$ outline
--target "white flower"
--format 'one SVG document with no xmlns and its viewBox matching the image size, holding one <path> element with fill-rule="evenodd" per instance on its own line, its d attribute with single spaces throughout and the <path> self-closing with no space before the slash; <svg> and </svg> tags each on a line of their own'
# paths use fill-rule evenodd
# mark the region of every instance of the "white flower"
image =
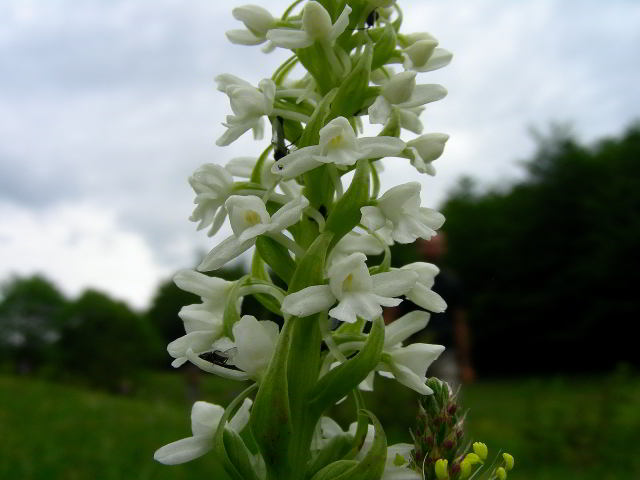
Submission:
<svg viewBox="0 0 640 480">
<path fill-rule="evenodd" d="M 357 138 L 354 131 L 347 119 L 343 117 L 337 117 L 325 125 L 319 132 L 320 137 L 319 144 L 302 148 L 291 153 L 277 161 L 272 171 L 286 178 L 294 178 L 323 164 L 330 163 L 342 168 L 354 165 L 357 160 L 398 155 L 406 146 L 403 141 L 395 137 L 384 136 Z"/>
<path fill-rule="evenodd" d="M 406 152 L 411 160 L 411 164 L 421 173 L 426 173 L 430 175 L 435 175 L 436 171 L 431 162 L 440 157 L 443 152 L 445 144 L 449 138 L 449 135 L 441 133 L 429 133 L 416 138 L 408 142 Z"/>
<path fill-rule="evenodd" d="M 438 42 L 432 35 L 426 33 L 416 33 L 402 36 L 401 38 L 407 46 L 403 50 L 404 63 L 403 65 L 406 70 L 412 70 L 418 72 L 425 72 L 435 70 L 443 67 L 449 64 L 452 58 L 452 53 L 442 48 L 437 48 Z"/>
<path fill-rule="evenodd" d="M 260 80 L 259 89 L 239 78 L 229 74 L 216 76 L 217 88 L 229 97 L 232 110 L 235 115 L 228 115 L 224 124 L 228 129 L 215 143 L 220 146 L 229 145 L 247 131 L 253 129 L 255 138 L 262 139 L 264 129 L 262 116 L 272 114 L 276 88 L 274 82 L 269 79 Z"/>
<path fill-rule="evenodd" d="M 267 10 L 262 7 L 254 5 L 244 5 L 233 9 L 232 14 L 234 18 L 244 23 L 246 29 L 231 30 L 226 32 L 226 36 L 232 43 L 246 45 L 257 45 L 267 41 L 266 35 L 269 30 L 275 27 L 277 21 Z"/>
<path fill-rule="evenodd" d="M 200 230 L 210 225 L 212 226 L 207 233 L 210 236 L 214 235 L 219 229 L 223 223 L 227 213 L 223 207 L 225 201 L 231 194 L 233 186 L 233 178 L 228 171 L 218 165 L 212 164 L 204 164 L 196 170 L 188 180 L 196 195 L 194 202 L 196 206 L 190 218 L 191 221 L 200 222 L 196 228 Z"/>
<path fill-rule="evenodd" d="M 213 248 L 198 267 L 199 271 L 211 271 L 219 268 L 254 245 L 257 237 L 262 234 L 273 234 L 287 228 L 300 220 L 303 211 L 309 204 L 307 199 L 303 196 L 295 198 L 281 207 L 274 215 L 270 216 L 263 201 L 255 196 L 239 196 L 233 195 L 225 203 L 225 207 L 228 213 L 233 235 L 227 238 Z"/>
<path fill-rule="evenodd" d="M 311 443 L 311 450 L 322 450 L 335 436 L 345 434 L 345 432 L 341 429 L 340 425 L 331 418 L 327 416 L 322 416 L 316 425 Z"/>
<path fill-rule="evenodd" d="M 396 379 L 397 381 L 421 394 L 426 395 L 433 393 L 431 389 L 426 386 L 426 372 L 429 366 L 444 351 L 445 347 L 441 345 L 436 345 L 419 343 L 415 343 L 404 347 L 400 347 L 383 352 L 383 360 L 381 364 L 378 368 L 381 375 Z"/>
<path fill-rule="evenodd" d="M 225 410 L 221 406 L 202 401 L 198 401 L 193 404 L 191 414 L 192 436 L 178 440 L 162 447 L 154 453 L 154 459 L 162 464 L 173 465 L 188 462 L 203 455 L 213 448 L 213 439 Z M 246 398 L 241 406 L 224 428 L 228 428 L 238 433 L 245 427 L 249 419 L 249 410 L 253 401 Z"/>
<path fill-rule="evenodd" d="M 415 262 L 401 267 L 404 269 L 415 271 L 418 275 L 418 280 L 413 288 L 405 294 L 407 298 L 417 305 L 427 310 L 438 313 L 446 310 L 447 305 L 440 295 L 432 290 L 435 276 L 439 273 L 438 267 L 430 263 L 422 262 Z"/>
<path fill-rule="evenodd" d="M 382 85 L 381 94 L 368 109 L 369 119 L 372 124 L 386 124 L 393 114 L 397 115 L 400 126 L 416 133 L 421 133 L 423 127 L 418 115 L 422 112 L 422 105 L 442 99 L 447 93 L 445 88 L 437 84 L 426 84 L 416 85 L 415 78 L 417 72 L 405 71 L 394 75 Z"/>
<path fill-rule="evenodd" d="M 261 379 L 275 350 L 279 332 L 278 325 L 274 322 L 266 320 L 260 322 L 254 317 L 250 315 L 245 315 L 237 322 L 232 327 L 235 349 L 230 357 L 228 364 L 233 365 L 246 372 L 249 377 L 257 380 Z"/>
<path fill-rule="evenodd" d="M 416 272 L 403 271 L 399 270 L 370 275 L 365 262 L 367 257 L 361 253 L 353 253 L 342 260 L 334 263 L 328 270 L 329 285 L 315 285 L 286 296 L 282 304 L 282 311 L 289 314 L 304 317 L 329 308 L 337 301 L 338 305 L 331 309 L 328 315 L 345 322 L 353 323 L 360 317 L 366 320 L 372 320 L 382 314 L 382 306 L 397 306 L 402 300 L 393 297 L 404 294 L 414 286 L 417 276 Z"/>
<path fill-rule="evenodd" d="M 304 48 L 309 46 L 318 41 L 332 46 L 335 41 L 347 28 L 349 21 L 349 14 L 352 10 L 347 4 L 342 12 L 334 24 L 331 23 L 331 17 L 324 7 L 319 3 L 315 1 L 310 1 L 304 6 L 302 17 L 302 30 L 288 29 L 275 29 L 269 30 L 266 36 L 271 41 L 277 46 L 290 49 Z"/>
<path fill-rule="evenodd" d="M 186 334 L 170 343 L 167 347 L 168 353 L 175 358 L 171 365 L 178 368 L 187 361 L 187 352 L 191 351 L 197 355 L 210 351 L 213 343 L 221 336 L 223 329 L 223 314 L 227 301 L 227 297 L 234 283 L 216 277 L 212 277 L 190 270 L 183 270 L 174 275 L 174 282 L 181 289 L 199 295 L 202 299 L 202 303 L 183 306 L 178 315 L 183 321 Z"/>
<path fill-rule="evenodd" d="M 420 191 L 421 187 L 418 182 L 410 182 L 392 188 L 379 198 L 376 206 L 366 206 L 361 208 L 362 218 L 360 222 L 372 231 L 380 229 L 386 226 L 392 228 L 392 238 L 399 243 L 410 243 L 419 238 L 429 239 L 436 234 L 435 230 L 441 227 L 444 222 L 444 216 L 437 211 L 420 206 Z"/>
<path fill-rule="evenodd" d="M 385 326 L 384 350 L 388 351 L 402 346 L 402 343 L 412 335 L 424 329 L 428 323 L 430 316 L 428 312 L 418 310 L 414 310 L 397 319 Z"/>
</svg>

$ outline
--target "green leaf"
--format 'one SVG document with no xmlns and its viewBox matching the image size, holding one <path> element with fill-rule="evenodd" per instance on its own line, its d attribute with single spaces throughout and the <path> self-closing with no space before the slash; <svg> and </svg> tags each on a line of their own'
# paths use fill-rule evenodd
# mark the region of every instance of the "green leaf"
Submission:
<svg viewBox="0 0 640 480">
<path fill-rule="evenodd" d="M 353 438 L 351 435 L 345 434 L 339 434 L 332 438 L 326 446 L 316 454 L 309 463 L 307 467 L 307 475 L 309 478 L 331 463 L 342 459 L 350 450 L 352 446 Z"/>
<path fill-rule="evenodd" d="M 357 462 L 353 460 L 340 460 L 329 465 L 318 472 L 311 480 L 379 480 L 383 474 L 386 461 L 386 453 L 387 447 L 386 436 L 380 423 L 372 412 L 364 410 L 362 411 L 369 416 L 374 427 L 375 433 L 373 442 L 369 450 L 361 461 Z"/>
<path fill-rule="evenodd" d="M 232 328 L 235 323 L 240 320 L 240 313 L 237 308 L 238 290 L 248 282 L 249 278 L 250 277 L 246 276 L 238 280 L 231 289 L 228 295 L 223 315 L 223 321 L 224 335 L 230 338 L 233 338 Z"/>
<path fill-rule="evenodd" d="M 322 284 L 324 280 L 324 273 L 326 256 L 328 249 L 333 237 L 333 233 L 325 231 L 319 236 L 316 239 L 308 249 L 306 253 L 302 258 L 291 280 L 288 291 L 289 294 L 294 293 L 308 286 Z"/>
<path fill-rule="evenodd" d="M 223 442 L 228 459 L 243 480 L 260 480 L 259 477 L 255 471 L 251 459 L 251 454 L 245 444 L 240 435 L 229 429 L 224 429 L 223 434 Z"/>
<path fill-rule="evenodd" d="M 369 84 L 371 71 L 371 66 L 373 55 L 373 48 L 370 42 L 366 47 L 352 70 L 341 83 L 331 107 L 332 118 L 343 116 L 348 118 L 358 113 L 362 108 L 364 100 L 367 94 L 367 88 Z"/>
<path fill-rule="evenodd" d="M 357 466 L 357 462 L 352 460 L 340 460 L 328 465 L 321 470 L 312 477 L 312 480 L 333 480 L 340 477 L 345 473 L 348 472 L 356 466 Z"/>
<path fill-rule="evenodd" d="M 291 257 L 288 250 L 279 243 L 269 237 L 262 235 L 257 238 L 256 243 L 256 251 L 259 255 L 284 282 L 288 284 L 292 277 L 296 267 L 295 262 Z"/>
<path fill-rule="evenodd" d="M 369 161 L 365 159 L 357 162 L 356 170 L 350 186 L 345 193 L 336 204 L 328 218 L 325 226 L 325 230 L 334 232 L 333 245 L 354 228 L 360 222 L 361 218 L 360 208 L 366 205 L 369 200 L 370 168 Z"/>
<path fill-rule="evenodd" d="M 264 267 L 264 262 L 261 256 L 256 249 L 252 258 L 250 283 L 256 283 L 256 279 L 270 285 L 273 284 L 269 275 Z M 271 312 L 277 315 L 281 315 L 280 307 L 280 303 L 270 295 L 264 294 L 253 294 L 254 298 L 256 298 L 261 305 Z M 260 240 L 261 236 L 257 238 Z"/>
<path fill-rule="evenodd" d="M 374 70 L 386 64 L 394 52 L 396 44 L 396 36 L 394 28 L 390 25 L 387 25 L 384 29 L 382 34 L 375 44 L 373 54 L 371 65 L 371 70 Z"/>
<path fill-rule="evenodd" d="M 363 347 L 356 355 L 337 367 L 331 370 L 319 380 L 312 394 L 309 407 L 321 412 L 330 407 L 356 387 L 379 363 L 384 342 L 384 324 L 382 317 L 378 317 L 374 322 L 370 333 Z"/>
</svg>

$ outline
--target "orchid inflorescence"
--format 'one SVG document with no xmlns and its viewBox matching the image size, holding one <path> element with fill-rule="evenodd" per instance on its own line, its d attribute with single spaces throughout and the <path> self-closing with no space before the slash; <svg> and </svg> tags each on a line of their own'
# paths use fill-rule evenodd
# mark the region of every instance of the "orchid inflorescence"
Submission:
<svg viewBox="0 0 640 480">
<path fill-rule="evenodd" d="M 196 271 L 180 271 L 174 279 L 179 288 L 198 295 L 202 301 L 179 311 L 186 333 L 167 346 L 175 368 L 189 361 L 205 371 L 229 378 L 253 383 L 226 408 L 197 401 L 192 410 L 193 435 L 160 448 L 154 458 L 165 464 L 183 463 L 213 450 L 233 479 L 423 479 L 412 444 L 387 445 L 384 430 L 374 415 L 365 408 L 359 389 L 372 390 L 375 371 L 427 396 L 434 392 L 426 382 L 426 370 L 445 348 L 439 345 L 403 342 L 427 325 L 430 312 L 442 312 L 447 305 L 431 288 L 439 268 L 423 261 L 392 269 L 389 245 L 432 238 L 445 219 L 439 212 L 421 206 L 421 183 L 411 182 L 393 187 L 380 196 L 380 159 L 390 156 L 408 160 L 419 173 L 436 174 L 432 162 L 442 154 L 448 135 L 430 132 L 406 142 L 399 138 L 403 128 L 420 135 L 424 129 L 419 117 L 427 104 L 445 97 L 446 91 L 441 85 L 416 83 L 417 74 L 445 66 L 452 58 L 429 33 L 401 34 L 402 10 L 391 0 L 327 0 L 302 2 L 296 0 L 279 19 L 260 6 L 235 7 L 233 14 L 246 28 L 226 32 L 231 43 L 263 46 L 265 53 L 280 47 L 294 52 L 272 75 L 255 86 L 229 73 L 216 76 L 217 88 L 228 97 L 233 114 L 226 117 L 225 131 L 216 144 L 227 146 L 251 129 L 256 139 L 263 137 L 265 116 L 272 125 L 273 141 L 258 157 L 233 158 L 224 166 L 206 163 L 188 179 L 196 194 L 192 220 L 213 236 L 228 218 L 232 233 L 209 252 Z M 233 282 L 199 273 L 214 271 L 253 248 L 250 273 Z M 350 394 L 357 405 L 357 420 L 346 432 L 324 412 Z M 240 314 L 243 297 L 254 296 L 266 309 L 284 318 L 281 329 L 276 322 Z M 383 308 L 400 304 L 402 295 L 422 307 L 385 326 L 382 316 Z M 370 124 L 383 126 L 376 137 L 363 136 L 362 118 L 368 115 Z M 297 64 L 307 71 L 300 79 L 289 78 Z M 381 258 L 380 264 L 372 264 L 372 257 Z"/>
</svg>

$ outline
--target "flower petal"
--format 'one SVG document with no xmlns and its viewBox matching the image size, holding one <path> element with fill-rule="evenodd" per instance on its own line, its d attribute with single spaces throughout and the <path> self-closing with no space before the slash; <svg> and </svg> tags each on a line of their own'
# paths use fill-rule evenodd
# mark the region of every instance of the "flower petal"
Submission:
<svg viewBox="0 0 640 480">
<path fill-rule="evenodd" d="M 196 437 L 190 437 L 175 441 L 158 449 L 154 454 L 154 459 L 159 462 L 168 465 L 174 465 L 184 463 L 199 457 L 211 450 L 213 446 L 213 439 L 208 436 L 198 436 Z"/>
<path fill-rule="evenodd" d="M 310 315 L 327 309 L 335 303 L 336 299 L 333 295 L 328 285 L 315 285 L 305 288 L 297 292 L 287 295 L 283 300 L 281 308 L 283 312 L 300 317 L 305 317 Z"/>
<path fill-rule="evenodd" d="M 387 99 L 380 95 L 376 99 L 372 105 L 368 108 L 369 122 L 372 124 L 385 124 L 391 115 L 392 109 L 391 105 Z"/>
<path fill-rule="evenodd" d="M 413 68 L 419 72 L 425 72 L 435 70 L 443 67 L 447 65 L 451 62 L 453 54 L 445 49 L 437 47 L 425 65 L 419 68 Z"/>
<path fill-rule="evenodd" d="M 417 305 L 432 312 L 439 313 L 444 312 L 447 307 L 445 300 L 437 293 L 422 284 L 417 284 L 411 291 L 406 294 L 407 298 Z"/>
<path fill-rule="evenodd" d="M 366 158 L 364 159 L 383 157 L 394 156 L 402 152 L 407 145 L 399 138 L 387 136 L 378 136 L 376 137 L 368 137 L 356 139 L 360 152 L 360 158 Z"/>
<path fill-rule="evenodd" d="M 287 180 L 298 176 L 323 164 L 311 158 L 319 151 L 317 144 L 313 146 L 304 147 L 290 153 L 276 162 L 272 168 L 272 173 L 280 175 Z"/>
<path fill-rule="evenodd" d="M 447 90 L 442 85 L 436 84 L 421 84 L 416 86 L 409 100 L 398 105 L 400 108 L 410 108 L 419 106 L 442 99 L 447 95 Z"/>
<path fill-rule="evenodd" d="M 349 23 L 349 15 L 352 10 L 349 5 L 345 5 L 345 7 L 340 15 L 334 24 L 331 28 L 328 39 L 331 42 L 338 38 L 346 29 Z"/>
<path fill-rule="evenodd" d="M 365 206 L 360 209 L 362 214 L 361 223 L 366 227 L 373 231 L 377 230 L 384 227 L 386 223 L 386 218 L 380 208 L 373 206 Z"/>
<path fill-rule="evenodd" d="M 415 310 L 402 316 L 385 327 L 385 331 L 384 348 L 390 348 L 402 342 L 427 326 L 431 314 L 427 312 L 419 310 Z"/>
<path fill-rule="evenodd" d="M 395 269 L 391 271 L 376 274 L 371 277 L 373 282 L 373 290 L 376 294 L 388 297 L 395 297 L 406 293 L 414 287 L 418 278 L 418 273 L 408 270 L 399 270 Z"/>
<path fill-rule="evenodd" d="M 257 45 L 265 42 L 265 39 L 257 36 L 248 30 L 240 29 L 235 29 L 224 32 L 226 36 L 231 43 L 243 45 Z"/>
<path fill-rule="evenodd" d="M 205 272 L 215 270 L 221 267 L 247 250 L 255 243 L 255 239 L 251 239 L 245 242 L 239 242 L 234 235 L 224 240 L 210 251 L 197 268 L 200 271 Z"/>
<path fill-rule="evenodd" d="M 196 436 L 213 436 L 224 413 L 224 408 L 218 405 L 203 401 L 196 401 L 192 407 L 191 415 L 192 433 Z"/>
<path fill-rule="evenodd" d="M 266 38 L 279 47 L 291 49 L 304 48 L 310 46 L 313 42 L 313 40 L 305 31 L 292 29 L 272 29 L 267 32 Z"/>
</svg>

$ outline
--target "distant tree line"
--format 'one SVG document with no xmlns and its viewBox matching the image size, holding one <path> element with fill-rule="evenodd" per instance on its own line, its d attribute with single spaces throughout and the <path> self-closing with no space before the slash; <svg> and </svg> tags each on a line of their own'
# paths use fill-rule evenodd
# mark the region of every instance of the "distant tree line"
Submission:
<svg viewBox="0 0 640 480">
<path fill-rule="evenodd" d="M 640 250 L 640 126 L 634 125 L 618 138 L 604 140 L 591 147 L 581 145 L 570 136 L 559 132 L 541 140 L 537 153 L 525 164 L 526 178 L 506 188 L 480 191 L 472 179 L 462 179 L 443 204 L 449 248 L 445 263 L 459 275 L 466 287 L 476 366 L 484 374 L 509 374 L 580 371 L 609 368 L 622 361 L 639 364 L 633 327 L 639 316 Z M 54 284 L 41 276 L 8 279 L 0 291 L 0 367 L 23 372 L 36 372 L 62 379 L 78 380 L 112 390 L 128 390 L 142 369 L 167 367 L 170 360 L 164 346 L 185 332 L 177 314 L 182 306 L 200 301 L 196 296 L 178 289 L 169 279 L 160 285 L 147 312 L 138 312 L 100 292 L 90 289 L 75 299 L 67 299 Z M 265 320 L 270 315 L 254 298 L 246 298 L 242 310 Z M 394 247 L 394 255 L 405 263 L 417 252 L 405 245 Z M 243 275 L 242 267 L 215 272 L 223 278 L 234 279 Z"/>
<path fill-rule="evenodd" d="M 605 139 L 592 146 L 581 145 L 566 132 L 556 130 L 546 137 L 539 137 L 538 152 L 524 164 L 527 177 L 507 188 L 479 192 L 472 179 L 463 179 L 445 202 L 442 210 L 447 218 L 445 228 L 449 242 L 448 263 L 465 282 L 468 295 L 476 364 L 481 371 L 494 373 L 563 372 L 609 369 L 620 362 L 640 364 L 636 335 L 632 333 L 640 313 L 640 127 L 637 123 L 618 138 Z"/>
</svg>

